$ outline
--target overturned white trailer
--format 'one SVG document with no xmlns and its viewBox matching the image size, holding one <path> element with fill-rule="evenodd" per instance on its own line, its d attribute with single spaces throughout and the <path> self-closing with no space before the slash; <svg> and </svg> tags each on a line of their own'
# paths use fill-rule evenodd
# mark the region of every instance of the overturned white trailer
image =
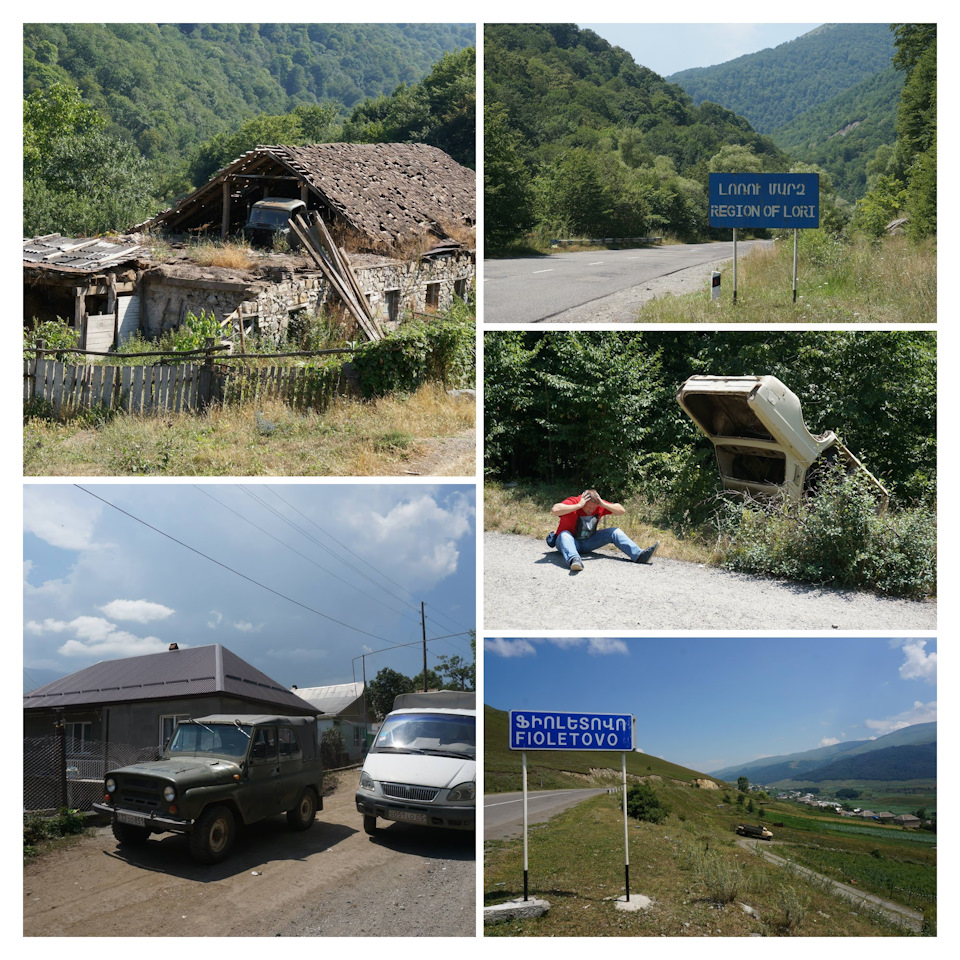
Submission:
<svg viewBox="0 0 960 960">
<path fill-rule="evenodd" d="M 678 404 L 714 446 L 724 488 L 756 495 L 785 495 L 795 500 L 814 490 L 817 465 L 840 459 L 850 471 L 862 471 L 883 499 L 889 497 L 886 489 L 839 440 L 832 430 L 814 436 L 804 424 L 799 398 L 773 375 L 732 377 L 693 376 L 683 383 L 677 394 Z"/>
</svg>

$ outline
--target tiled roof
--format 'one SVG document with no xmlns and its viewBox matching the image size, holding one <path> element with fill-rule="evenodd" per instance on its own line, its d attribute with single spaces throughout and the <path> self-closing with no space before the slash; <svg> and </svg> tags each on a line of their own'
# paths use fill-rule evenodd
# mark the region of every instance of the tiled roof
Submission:
<svg viewBox="0 0 960 960">
<path fill-rule="evenodd" d="M 72 706 L 163 699 L 219 693 L 268 704 L 298 713 L 312 711 L 312 706 L 221 645 L 215 644 L 107 661 L 103 661 L 36 689 L 24 697 L 23 709 L 51 709 Z"/>
<path fill-rule="evenodd" d="M 242 205 L 253 197 L 253 190 L 263 190 L 263 178 L 284 176 L 304 183 L 312 200 L 307 206 L 323 208 L 345 221 L 366 238 L 392 244 L 407 237 L 422 233 L 426 225 L 439 224 L 441 236 L 444 226 L 474 223 L 476 216 L 476 174 L 438 148 L 423 144 L 398 143 L 384 144 L 335 143 L 304 146 L 260 146 L 229 164 L 206 184 L 171 208 L 132 229 L 144 229 L 160 226 L 180 230 L 220 221 L 224 182 L 231 191 L 232 203 Z"/>
</svg>

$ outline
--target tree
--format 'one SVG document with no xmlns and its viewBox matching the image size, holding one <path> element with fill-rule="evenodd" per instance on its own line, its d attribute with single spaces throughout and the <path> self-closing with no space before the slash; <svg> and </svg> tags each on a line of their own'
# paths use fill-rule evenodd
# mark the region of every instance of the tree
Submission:
<svg viewBox="0 0 960 960">
<path fill-rule="evenodd" d="M 528 169 L 520 154 L 518 136 L 511 130 L 505 109 L 501 105 L 487 102 L 484 106 L 484 231 L 485 243 L 490 250 L 497 250 L 520 238 L 534 223 L 530 177 Z"/>
<path fill-rule="evenodd" d="M 438 655 L 438 669 L 444 680 L 444 688 L 463 691 L 474 689 L 475 685 L 475 664 L 458 655 L 448 656 Z"/>
<path fill-rule="evenodd" d="M 335 726 L 323 731 L 320 742 L 321 758 L 325 768 L 330 769 L 340 766 L 347 752 L 340 728 Z"/>
<path fill-rule="evenodd" d="M 748 792 L 749 786 L 749 779 L 745 776 L 740 776 L 737 780 L 737 787 L 739 792 L 744 793 Z"/>
<path fill-rule="evenodd" d="M 376 720 L 381 721 L 393 708 L 393 704 L 396 696 L 414 691 L 414 684 L 411 679 L 389 668 L 384 668 L 379 671 L 374 679 L 367 684 L 367 705 Z"/>
</svg>

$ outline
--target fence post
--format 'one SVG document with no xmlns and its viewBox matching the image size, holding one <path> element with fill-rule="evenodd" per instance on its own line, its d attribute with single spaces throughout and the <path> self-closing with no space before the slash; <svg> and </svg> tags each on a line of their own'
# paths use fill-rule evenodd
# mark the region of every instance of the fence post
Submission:
<svg viewBox="0 0 960 960">
<path fill-rule="evenodd" d="M 212 401 L 221 399 L 215 374 L 214 360 L 215 356 L 214 349 L 215 342 L 214 338 L 207 337 L 205 341 L 205 348 L 206 352 L 203 364 L 198 372 L 198 409 L 202 411 Z"/>
<path fill-rule="evenodd" d="M 66 744 L 65 725 L 62 718 L 58 718 L 55 724 L 57 771 L 58 775 L 59 797 L 59 807 L 68 807 L 66 764 Z"/>
</svg>

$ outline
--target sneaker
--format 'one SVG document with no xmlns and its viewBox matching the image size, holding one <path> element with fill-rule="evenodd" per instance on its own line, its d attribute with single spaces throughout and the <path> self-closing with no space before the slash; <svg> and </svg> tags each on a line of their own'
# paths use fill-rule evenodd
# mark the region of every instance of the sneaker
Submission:
<svg viewBox="0 0 960 960">
<path fill-rule="evenodd" d="M 651 546 L 643 550 L 636 559 L 635 562 L 640 563 L 649 564 L 659 545 L 659 540 Z"/>
<path fill-rule="evenodd" d="M 579 572 L 583 570 L 583 562 L 578 558 L 576 558 L 571 561 L 570 566 L 570 570 L 573 572 Z"/>
</svg>

